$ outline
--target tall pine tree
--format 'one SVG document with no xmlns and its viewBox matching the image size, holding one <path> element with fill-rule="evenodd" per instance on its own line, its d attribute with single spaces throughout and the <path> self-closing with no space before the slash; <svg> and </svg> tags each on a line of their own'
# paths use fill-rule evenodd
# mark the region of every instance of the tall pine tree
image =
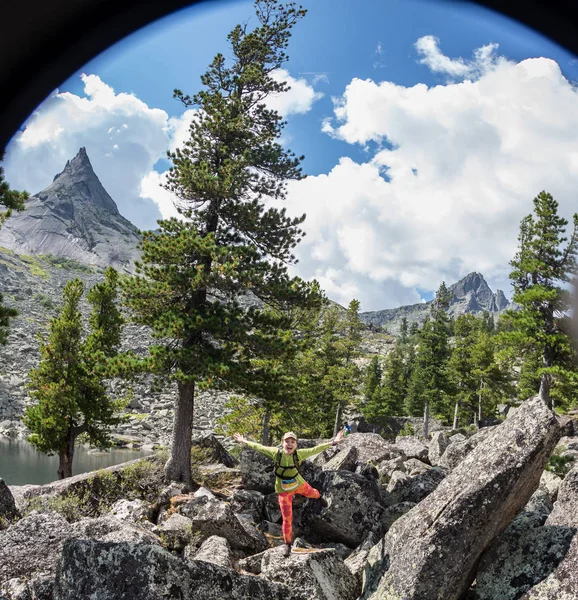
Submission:
<svg viewBox="0 0 578 600">
<path fill-rule="evenodd" d="M 266 98 L 285 92 L 289 86 L 272 75 L 288 61 L 286 51 L 293 27 L 307 12 L 293 3 L 285 5 L 275 0 L 256 0 L 257 27 L 250 31 L 247 25 L 237 25 L 228 36 L 231 60 L 218 53 L 201 79 L 203 89 L 191 97 L 176 89 L 175 96 L 188 107 L 196 107 L 187 143 L 169 156 L 173 163 L 168 176 L 168 188 L 178 200 L 178 207 L 184 219 L 160 221 L 158 231 L 143 233 L 142 262 L 137 267 L 137 274 L 124 286 L 125 298 L 137 321 L 151 327 L 158 341 L 151 349 L 145 367 L 156 375 L 176 381 L 178 387 L 169 460 L 165 466 L 166 478 L 192 486 L 190 455 L 195 390 L 210 387 L 260 394 L 268 369 L 262 360 L 276 358 L 296 350 L 287 309 L 293 305 L 304 306 L 319 301 L 317 292 L 299 279 L 288 277 L 287 266 L 295 261 L 292 251 L 303 235 L 299 227 L 305 217 L 291 218 L 271 204 L 285 198 L 287 180 L 302 178 L 300 160 L 278 143 L 285 123 L 277 112 L 266 107 Z M 240 299 L 256 299 L 248 309 Z"/>
<path fill-rule="evenodd" d="M 518 251 L 511 262 L 512 270 L 510 276 L 514 290 L 513 301 L 520 306 L 520 311 L 509 310 L 504 316 L 505 324 L 501 339 L 512 354 L 522 359 L 525 382 L 539 381 L 539 387 L 534 390 L 551 407 L 557 403 L 568 405 L 577 381 L 576 356 L 569 334 L 570 295 L 567 286 L 576 269 L 576 257 L 578 253 L 578 214 L 573 215 L 573 227 L 568 238 L 564 234 L 569 221 L 558 215 L 558 204 L 551 195 L 543 191 L 534 200 L 534 213 L 527 216 L 521 221 Z"/>
</svg>

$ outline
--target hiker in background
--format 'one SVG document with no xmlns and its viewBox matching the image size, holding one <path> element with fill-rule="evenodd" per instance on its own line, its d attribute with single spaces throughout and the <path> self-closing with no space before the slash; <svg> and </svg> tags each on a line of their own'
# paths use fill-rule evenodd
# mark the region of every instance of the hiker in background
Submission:
<svg viewBox="0 0 578 600">
<path fill-rule="evenodd" d="M 332 441 L 320 444 L 314 447 L 297 450 L 298 442 L 297 435 L 290 431 L 283 435 L 281 448 L 264 446 L 258 443 L 247 440 L 239 432 L 232 435 L 236 442 L 244 444 L 270 458 L 274 461 L 276 478 L 275 489 L 279 496 L 279 503 L 283 520 L 282 528 L 284 541 L 283 554 L 286 558 L 290 554 L 292 542 L 292 504 L 294 495 L 299 494 L 308 498 L 319 499 L 322 506 L 326 507 L 328 503 L 321 495 L 319 491 L 310 486 L 303 478 L 299 472 L 301 461 L 343 441 L 344 430 L 340 430 Z"/>
</svg>

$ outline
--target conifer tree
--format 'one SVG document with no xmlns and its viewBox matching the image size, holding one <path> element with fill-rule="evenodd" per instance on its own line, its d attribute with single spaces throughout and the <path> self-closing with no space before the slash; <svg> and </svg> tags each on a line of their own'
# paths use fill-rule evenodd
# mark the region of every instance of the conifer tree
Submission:
<svg viewBox="0 0 578 600">
<path fill-rule="evenodd" d="M 110 446 L 109 429 L 121 421 L 116 411 L 120 405 L 108 396 L 104 381 L 108 373 L 108 359 L 115 354 L 119 342 L 122 319 L 115 303 L 117 292 L 117 272 L 111 268 L 106 270 L 104 282 L 96 285 L 88 294 L 88 301 L 93 306 L 89 321 L 91 328 L 89 336 L 83 336 L 82 320 L 79 306 L 84 289 L 83 282 L 76 278 L 66 284 L 63 291 L 63 303 L 59 313 L 51 322 L 47 341 L 41 338 L 41 358 L 39 366 L 30 372 L 30 395 L 37 403 L 26 409 L 23 421 L 31 432 L 29 440 L 37 449 L 48 454 L 59 454 L 58 479 L 71 477 L 76 438 L 85 433 L 89 443 L 99 447 Z"/>
<path fill-rule="evenodd" d="M 289 218 L 284 210 L 273 207 L 274 202 L 285 199 L 287 180 L 302 178 L 300 159 L 287 150 L 278 141 L 285 124 L 280 115 L 265 104 L 268 97 L 285 92 L 289 86 L 271 75 L 287 61 L 286 51 L 293 27 L 307 12 L 293 3 L 284 5 L 276 0 L 256 0 L 257 26 L 237 25 L 228 36 L 231 60 L 218 53 L 201 79 L 203 89 L 191 97 L 176 89 L 175 96 L 187 107 L 197 108 L 190 127 L 190 136 L 185 145 L 169 155 L 173 164 L 168 175 L 168 188 L 177 199 L 183 220 L 171 219 L 159 222 L 159 231 L 143 233 L 141 263 L 137 265 L 137 275 L 128 280 L 124 288 L 125 299 L 137 322 L 150 326 L 158 341 L 151 349 L 144 368 L 163 378 L 176 381 L 178 387 L 169 460 L 165 466 L 165 477 L 192 487 L 190 455 L 195 390 L 211 387 L 231 390 L 251 395 L 262 393 L 262 381 L 269 373 L 262 360 L 278 358 L 297 350 L 287 311 L 292 306 L 306 306 L 320 302 L 313 287 L 288 275 L 287 266 L 295 261 L 292 251 L 303 235 L 300 226 L 305 217 Z M 239 301 L 246 296 L 257 301 L 248 308 Z"/>
<path fill-rule="evenodd" d="M 567 405 L 576 382 L 576 356 L 569 334 L 569 322 L 570 297 L 567 285 L 576 269 L 576 257 L 578 253 L 578 214 L 574 214 L 572 230 L 567 238 L 565 232 L 568 221 L 558 215 L 558 204 L 551 195 L 543 191 L 534 200 L 534 212 L 523 219 L 520 226 L 518 251 L 511 262 L 512 270 L 510 276 L 514 290 L 513 300 L 521 309 L 507 311 L 504 316 L 505 324 L 501 339 L 511 354 L 522 358 L 525 369 L 525 382 L 531 381 L 533 369 L 536 381 L 539 377 L 539 388 L 534 390 L 551 407 L 556 403 Z"/>
<path fill-rule="evenodd" d="M 421 331 L 419 344 L 416 352 L 415 367 L 410 380 L 407 404 L 412 414 L 417 415 L 420 408 L 423 409 L 424 426 L 423 430 L 426 438 L 429 434 L 429 419 L 431 410 L 445 411 L 444 401 L 446 400 L 450 385 L 447 368 L 450 355 L 449 337 L 451 324 L 447 312 L 451 298 L 451 294 L 443 281 L 430 308 L 430 314 Z"/>
<path fill-rule="evenodd" d="M 364 376 L 363 389 L 362 393 L 365 406 L 372 401 L 375 392 L 381 385 L 382 371 L 378 356 L 373 356 L 369 364 L 366 369 Z"/>
<path fill-rule="evenodd" d="M 0 212 L 0 229 L 13 210 L 23 211 L 25 207 L 25 201 L 28 197 L 28 192 L 19 192 L 10 188 L 9 184 L 5 181 L 3 168 L 0 166 L 0 206 L 9 209 L 4 212 Z M 5 306 L 3 302 L 3 296 L 0 291 L 0 344 L 6 344 L 10 319 L 18 315 L 18 311 L 14 308 Z M 3 160 L 3 154 L 0 158 L 0 165 Z"/>
</svg>

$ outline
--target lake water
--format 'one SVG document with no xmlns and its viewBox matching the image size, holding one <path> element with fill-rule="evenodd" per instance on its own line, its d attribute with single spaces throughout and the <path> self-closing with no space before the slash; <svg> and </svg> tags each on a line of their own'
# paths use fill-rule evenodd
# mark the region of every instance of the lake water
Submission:
<svg viewBox="0 0 578 600">
<path fill-rule="evenodd" d="M 9 485 L 44 484 L 57 480 L 58 456 L 48 456 L 35 450 L 28 442 L 0 437 L 0 477 Z M 75 451 L 73 463 L 73 475 L 84 473 L 125 462 L 151 454 L 151 452 L 139 450 L 117 449 L 110 449 L 104 453 L 88 454 L 88 448 L 78 446 Z"/>
</svg>

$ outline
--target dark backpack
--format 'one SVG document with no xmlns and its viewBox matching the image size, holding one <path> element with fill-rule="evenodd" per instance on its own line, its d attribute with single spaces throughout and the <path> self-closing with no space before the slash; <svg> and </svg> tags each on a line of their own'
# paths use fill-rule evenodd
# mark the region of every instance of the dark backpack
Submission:
<svg viewBox="0 0 578 600">
<path fill-rule="evenodd" d="M 274 469 L 276 477 L 283 479 L 285 478 L 285 472 L 288 470 L 297 470 L 297 475 L 299 472 L 299 468 L 301 461 L 298 456 L 297 449 L 292 453 L 293 461 L 294 465 L 285 466 L 281 466 L 282 448 L 279 448 L 274 463 Z M 279 475 L 279 470 L 282 472 Z"/>
</svg>

